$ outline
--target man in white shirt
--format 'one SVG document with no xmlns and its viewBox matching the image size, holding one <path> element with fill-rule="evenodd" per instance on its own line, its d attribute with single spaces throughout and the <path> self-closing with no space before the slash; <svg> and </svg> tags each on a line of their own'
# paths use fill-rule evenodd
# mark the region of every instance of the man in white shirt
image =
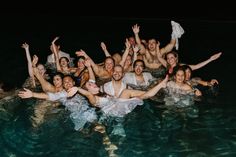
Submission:
<svg viewBox="0 0 236 157">
<path fill-rule="evenodd" d="M 119 65 L 116 65 L 114 68 L 114 70 L 112 74 L 112 81 L 106 83 L 102 86 L 100 87 L 100 91 L 103 92 L 104 92 L 111 96 L 118 98 L 122 92 L 127 87 L 125 83 L 122 82 L 122 79 L 124 75 L 123 67 Z"/>
</svg>

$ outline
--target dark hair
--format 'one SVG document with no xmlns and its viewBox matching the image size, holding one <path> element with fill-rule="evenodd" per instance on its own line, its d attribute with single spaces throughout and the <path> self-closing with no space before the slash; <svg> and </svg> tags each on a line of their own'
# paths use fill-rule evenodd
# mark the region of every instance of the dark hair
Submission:
<svg viewBox="0 0 236 157">
<path fill-rule="evenodd" d="M 146 67 L 144 61 L 140 59 L 136 59 L 138 60 L 135 60 L 133 64 L 133 67 L 134 69 L 137 62 L 142 62 L 144 70 Z"/>
<path fill-rule="evenodd" d="M 66 57 L 60 57 L 59 62 L 60 63 L 63 58 L 66 59 L 66 60 L 69 64 L 69 59 Z"/>
<path fill-rule="evenodd" d="M 104 63 L 104 65 L 107 59 L 111 59 L 112 60 L 114 65 L 115 65 L 115 61 L 113 57 L 111 56 L 109 56 L 105 58 Z"/>
<path fill-rule="evenodd" d="M 178 65 L 173 68 L 173 72 L 172 76 L 175 76 L 178 70 L 179 71 L 183 71 L 185 74 L 185 70 L 183 66 L 182 65 Z"/>
<path fill-rule="evenodd" d="M 58 75 L 60 78 L 61 76 L 61 80 L 62 79 L 65 77 L 63 73 L 61 72 L 55 72 L 54 74 L 53 72 L 52 78 L 53 78 Z"/>
<path fill-rule="evenodd" d="M 189 65 L 185 64 L 180 66 L 184 67 L 183 68 L 185 72 L 187 69 L 189 69 L 192 74 L 192 69 Z"/>
<path fill-rule="evenodd" d="M 70 74 L 65 74 L 67 75 L 64 75 L 63 79 L 66 77 L 70 77 L 74 80 L 72 81 L 75 81 L 75 77 L 74 76 Z"/>
</svg>

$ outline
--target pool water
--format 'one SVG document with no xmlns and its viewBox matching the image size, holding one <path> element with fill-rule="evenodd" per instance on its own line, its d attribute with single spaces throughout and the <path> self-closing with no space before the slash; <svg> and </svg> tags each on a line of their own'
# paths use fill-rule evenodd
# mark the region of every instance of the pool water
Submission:
<svg viewBox="0 0 236 157">
<path fill-rule="evenodd" d="M 95 131 L 93 125 L 87 125 L 83 131 L 75 131 L 74 126 L 69 117 L 69 113 L 61 106 L 55 107 L 48 107 L 44 115 L 43 120 L 33 125 L 35 114 L 35 109 L 36 99 L 23 100 L 15 96 L 1 100 L 0 107 L 0 157 L 41 157 L 45 156 L 56 157 L 103 157 L 108 156 L 131 157 L 219 157 L 230 157 L 236 156 L 236 119 L 235 115 L 236 107 L 233 105 L 223 103 L 223 101 L 217 101 L 213 102 L 205 101 L 196 102 L 194 106 L 183 108 L 166 108 L 162 103 L 151 100 L 145 100 L 144 106 L 139 106 L 132 112 L 120 121 L 121 123 L 115 124 L 111 122 L 105 124 L 106 128 L 106 135 L 112 144 L 117 149 L 110 151 L 108 144 L 104 144 L 104 138 L 105 134 Z M 114 126 L 116 126 L 116 133 L 114 133 Z"/>
</svg>

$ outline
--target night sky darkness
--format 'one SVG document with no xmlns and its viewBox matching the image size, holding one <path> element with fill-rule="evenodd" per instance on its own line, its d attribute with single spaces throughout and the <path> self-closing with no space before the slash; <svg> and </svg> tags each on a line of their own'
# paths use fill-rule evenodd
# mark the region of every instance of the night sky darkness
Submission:
<svg viewBox="0 0 236 157">
<path fill-rule="evenodd" d="M 235 67 L 236 55 L 235 51 L 236 33 L 236 19 L 231 8 L 225 8 L 220 10 L 216 8 L 208 11 L 206 6 L 201 12 L 197 8 L 188 13 L 192 8 L 187 8 L 183 13 L 166 11 L 166 14 L 157 12 L 150 12 L 149 16 L 140 15 L 122 14 L 119 16 L 112 15 L 115 11 L 109 13 L 110 9 L 102 15 L 92 16 L 81 16 L 82 10 L 75 10 L 65 13 L 56 13 L 49 9 L 42 8 L 42 9 L 30 7 L 28 10 L 19 8 L 12 9 L 2 8 L 0 18 L 1 18 L 0 39 L 1 43 L 0 50 L 0 65 L 1 69 L 0 79 L 9 84 L 20 87 L 28 75 L 27 70 L 27 63 L 24 50 L 20 47 L 22 43 L 27 42 L 30 46 L 31 55 L 38 54 L 41 63 L 45 63 L 47 55 L 51 53 L 49 47 L 51 42 L 55 36 L 60 36 L 61 49 L 66 52 L 70 53 L 74 57 L 75 50 L 83 49 L 97 62 L 101 62 L 105 57 L 100 47 L 101 40 L 106 43 L 108 50 L 112 53 L 121 51 L 124 47 L 125 38 L 132 35 L 132 26 L 137 23 L 140 27 L 140 37 L 145 39 L 154 38 L 158 39 L 161 43 L 161 47 L 168 43 L 172 33 L 170 21 L 173 20 L 181 24 L 186 33 L 179 39 L 180 45 L 179 51 L 180 61 L 185 63 L 194 64 L 206 59 L 216 52 L 223 52 L 221 58 L 194 72 L 194 75 L 199 76 L 207 80 L 214 78 L 218 79 L 221 85 L 222 93 L 226 99 L 230 99 L 234 97 L 235 89 L 236 72 Z M 196 9 L 200 12 L 195 12 Z"/>
</svg>

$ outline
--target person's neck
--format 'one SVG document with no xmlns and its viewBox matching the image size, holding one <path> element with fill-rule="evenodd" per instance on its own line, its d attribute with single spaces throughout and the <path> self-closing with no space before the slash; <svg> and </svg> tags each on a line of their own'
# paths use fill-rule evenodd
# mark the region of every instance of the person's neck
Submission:
<svg viewBox="0 0 236 157">
<path fill-rule="evenodd" d="M 117 80 L 112 79 L 112 84 L 115 85 L 121 85 L 122 84 L 122 80 L 115 81 Z"/>
</svg>

